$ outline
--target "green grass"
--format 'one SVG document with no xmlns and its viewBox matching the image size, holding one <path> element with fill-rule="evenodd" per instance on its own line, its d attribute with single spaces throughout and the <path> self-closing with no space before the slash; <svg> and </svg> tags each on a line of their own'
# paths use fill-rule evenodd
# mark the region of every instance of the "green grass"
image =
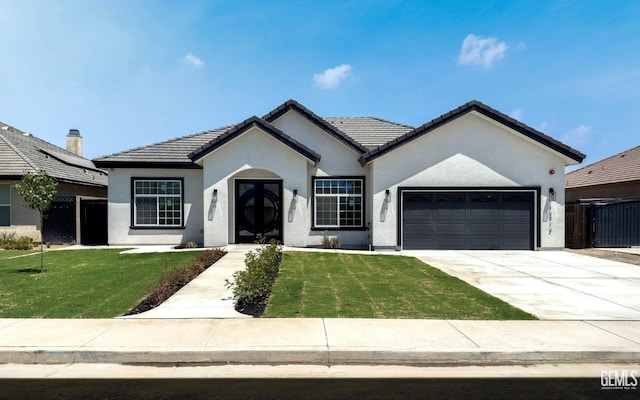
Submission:
<svg viewBox="0 0 640 400">
<path fill-rule="evenodd" d="M 27 256 L 15 257 L 29 253 L 28 251 L 0 251 L 0 318 L 109 318 L 121 315 L 131 309 L 151 291 L 167 267 L 187 267 L 201 252 L 152 253 L 144 254 L 119 254 L 123 249 L 90 249 L 82 250 L 48 251 L 44 256 L 44 273 L 40 273 L 40 262 L 39 251 Z"/>
<path fill-rule="evenodd" d="M 313 317 L 336 318 L 395 318 L 440 319 L 504 320 L 517 320 L 536 319 L 535 317 L 518 309 L 412 257 L 381 255 L 363 255 L 324 253 L 292 253 L 285 253 L 280 268 L 280 272 L 264 313 L 262 317 Z"/>
</svg>

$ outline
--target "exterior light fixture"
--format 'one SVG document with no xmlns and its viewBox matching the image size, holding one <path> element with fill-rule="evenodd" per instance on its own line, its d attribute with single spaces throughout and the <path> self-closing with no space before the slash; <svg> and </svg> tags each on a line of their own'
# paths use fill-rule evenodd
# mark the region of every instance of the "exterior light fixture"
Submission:
<svg viewBox="0 0 640 400">
<path fill-rule="evenodd" d="M 389 189 L 386 189 L 385 192 L 385 201 L 389 203 L 390 201 L 391 203 L 391 193 Z"/>
<path fill-rule="evenodd" d="M 556 193 L 554 189 L 553 188 L 549 188 L 549 196 L 551 200 L 555 200 L 556 198 Z"/>
<path fill-rule="evenodd" d="M 295 189 L 293 191 L 293 200 L 296 201 L 297 201 L 298 191 L 299 190 Z"/>
<path fill-rule="evenodd" d="M 218 198 L 217 197 L 218 191 L 219 190 L 215 189 L 213 191 L 212 201 L 215 202 L 217 202 Z"/>
</svg>

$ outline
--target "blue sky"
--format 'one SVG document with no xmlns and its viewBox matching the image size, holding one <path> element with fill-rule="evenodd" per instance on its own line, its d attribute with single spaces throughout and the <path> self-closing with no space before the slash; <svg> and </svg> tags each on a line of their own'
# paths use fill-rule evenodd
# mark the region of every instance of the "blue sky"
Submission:
<svg viewBox="0 0 640 400">
<path fill-rule="evenodd" d="M 63 147 L 68 129 L 79 128 L 84 138 L 85 157 L 96 157 L 242 121 L 253 115 L 260 116 L 292 97 L 322 116 L 373 116 L 417 126 L 474 98 L 588 154 L 584 165 L 640 144 L 640 2 L 636 1 L 386 1 L 266 1 L 0 0 L 0 90 L 0 120 Z"/>
</svg>

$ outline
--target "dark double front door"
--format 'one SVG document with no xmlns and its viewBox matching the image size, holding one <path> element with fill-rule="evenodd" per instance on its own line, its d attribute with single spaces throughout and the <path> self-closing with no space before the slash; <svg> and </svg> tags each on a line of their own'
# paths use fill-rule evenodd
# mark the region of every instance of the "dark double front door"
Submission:
<svg viewBox="0 0 640 400">
<path fill-rule="evenodd" d="M 235 187 L 236 198 L 235 203 L 235 234 L 237 243 L 252 243 L 256 241 L 258 235 L 262 235 L 267 241 L 274 239 L 282 241 L 282 181 L 278 180 L 236 180 Z"/>
</svg>

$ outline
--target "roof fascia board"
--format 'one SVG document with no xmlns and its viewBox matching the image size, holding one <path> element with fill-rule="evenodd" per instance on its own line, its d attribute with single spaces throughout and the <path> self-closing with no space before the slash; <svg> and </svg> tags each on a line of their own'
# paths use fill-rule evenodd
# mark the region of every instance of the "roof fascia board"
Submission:
<svg viewBox="0 0 640 400">
<path fill-rule="evenodd" d="M 148 162 L 142 161 L 117 161 L 111 160 L 107 161 L 93 160 L 94 164 L 98 167 L 103 168 L 139 168 L 146 169 L 144 168 L 154 169 L 158 168 L 181 169 L 202 169 L 202 167 L 192 162 L 162 162 L 152 161 Z"/>
</svg>

